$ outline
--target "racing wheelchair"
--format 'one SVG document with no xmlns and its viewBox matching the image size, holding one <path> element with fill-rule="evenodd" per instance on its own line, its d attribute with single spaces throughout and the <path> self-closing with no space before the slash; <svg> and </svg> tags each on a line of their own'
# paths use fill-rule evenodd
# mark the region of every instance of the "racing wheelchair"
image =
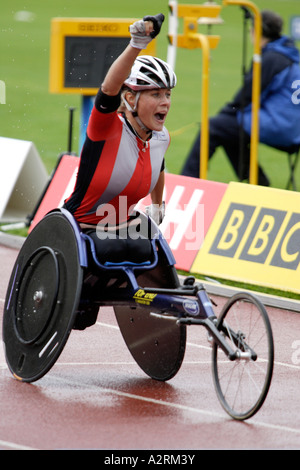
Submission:
<svg viewBox="0 0 300 470">
<path fill-rule="evenodd" d="M 36 225 L 24 243 L 18 255 L 8 284 L 3 317 L 3 339 L 7 364 L 14 377 L 25 382 L 33 382 L 45 375 L 56 362 L 67 341 L 72 329 L 84 329 L 95 324 L 100 306 L 112 306 L 123 338 L 136 363 L 151 378 L 162 381 L 169 380 L 177 374 L 184 358 L 186 343 L 186 329 L 188 325 L 205 326 L 212 351 L 212 370 L 216 393 L 225 411 L 232 417 L 238 420 L 248 419 L 260 409 L 267 395 L 271 382 L 273 368 L 274 352 L 272 331 L 266 310 L 259 300 L 251 294 L 242 292 L 234 295 L 226 303 L 218 317 L 214 314 L 214 307 L 202 284 L 190 276 L 183 283 L 179 281 L 172 252 L 157 225 L 142 212 L 138 215 L 151 231 L 151 258 L 137 264 L 126 260 L 122 262 L 100 262 L 97 256 L 94 242 L 88 234 L 82 231 L 71 214 L 62 208 L 50 212 Z"/>
</svg>

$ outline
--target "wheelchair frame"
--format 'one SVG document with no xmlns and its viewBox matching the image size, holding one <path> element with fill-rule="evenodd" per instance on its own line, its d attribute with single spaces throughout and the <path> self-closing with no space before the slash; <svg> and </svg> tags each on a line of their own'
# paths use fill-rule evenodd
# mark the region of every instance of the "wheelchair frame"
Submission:
<svg viewBox="0 0 300 470">
<path fill-rule="evenodd" d="M 213 375 L 217 394 L 221 404 L 229 415 L 238 420 L 247 419 L 258 411 L 266 397 L 271 383 L 274 355 L 272 331 L 266 310 L 259 300 L 250 294 L 240 293 L 230 298 L 217 319 L 212 303 L 203 285 L 195 282 L 195 278 L 189 277 L 180 285 L 175 266 L 175 259 L 166 241 L 152 220 L 140 214 L 151 225 L 153 258 L 145 263 L 137 264 L 125 261 L 121 263 L 100 263 L 97 258 L 94 243 L 88 235 L 82 232 L 72 215 L 64 209 L 58 209 L 47 214 L 31 233 L 25 242 L 16 261 L 8 286 L 3 319 L 3 337 L 8 365 L 14 376 L 21 381 L 32 382 L 39 379 L 48 372 L 55 363 L 63 349 L 72 329 L 82 329 L 95 323 L 100 306 L 112 306 L 126 345 L 137 363 L 147 375 L 158 380 L 169 380 L 178 372 L 184 359 L 187 325 L 205 326 L 212 348 Z M 261 374 L 258 384 L 259 392 L 255 399 L 241 408 L 227 397 L 228 384 L 223 385 L 222 371 L 224 359 L 230 369 L 231 364 L 242 364 L 243 368 L 257 365 L 254 375 Z M 228 326 L 227 319 L 235 308 L 242 313 L 244 306 L 253 308 L 255 317 L 262 329 L 263 347 L 261 352 L 257 345 L 252 343 L 253 326 L 248 333 Z M 232 395 L 236 394 L 240 379 L 235 379 Z M 80 317 L 88 320 L 80 325 L 75 326 Z M 260 360 L 266 365 L 261 372 Z M 247 316 L 243 315 L 242 323 Z"/>
</svg>

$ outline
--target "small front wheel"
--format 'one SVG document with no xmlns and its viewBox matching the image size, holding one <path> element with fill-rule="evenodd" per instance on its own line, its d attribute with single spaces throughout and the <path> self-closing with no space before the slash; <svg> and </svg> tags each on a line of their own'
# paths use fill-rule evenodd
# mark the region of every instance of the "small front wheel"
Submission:
<svg viewBox="0 0 300 470">
<path fill-rule="evenodd" d="M 212 357 L 213 376 L 216 392 L 221 404 L 228 414 L 238 420 L 245 420 L 254 415 L 261 407 L 267 395 L 271 382 L 274 358 L 274 348 L 272 330 L 266 310 L 262 303 L 253 295 L 246 293 L 239 293 L 230 298 L 223 308 L 216 325 L 235 353 L 235 359 L 230 360 L 215 341 L 213 344 Z"/>
</svg>

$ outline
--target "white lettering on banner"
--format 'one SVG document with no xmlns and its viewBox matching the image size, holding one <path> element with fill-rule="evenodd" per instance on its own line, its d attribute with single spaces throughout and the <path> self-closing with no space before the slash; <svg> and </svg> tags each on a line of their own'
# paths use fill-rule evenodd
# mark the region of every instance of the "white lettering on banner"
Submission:
<svg viewBox="0 0 300 470">
<path fill-rule="evenodd" d="M 293 104 L 300 104 L 300 80 L 295 80 L 292 85 L 292 88 L 297 90 L 292 94 L 292 100 Z"/>
<path fill-rule="evenodd" d="M 67 186 L 65 189 L 65 190 L 57 207 L 62 207 L 64 203 L 64 202 L 71 194 L 74 188 L 76 181 L 78 170 L 78 168 L 76 168 L 73 173 L 72 177 L 71 177 Z"/>
<path fill-rule="evenodd" d="M 185 250 L 191 250 L 198 249 L 203 241 L 204 237 L 204 206 L 200 204 L 204 191 L 197 188 L 193 193 L 188 203 L 180 206 L 180 201 L 186 188 L 183 186 L 176 186 L 168 201 L 166 215 L 160 227 L 163 234 L 168 241 L 171 249 L 176 250 L 179 246 L 184 238 L 190 242 L 186 243 Z M 171 239 L 170 229 L 172 223 L 177 225 Z"/>
</svg>

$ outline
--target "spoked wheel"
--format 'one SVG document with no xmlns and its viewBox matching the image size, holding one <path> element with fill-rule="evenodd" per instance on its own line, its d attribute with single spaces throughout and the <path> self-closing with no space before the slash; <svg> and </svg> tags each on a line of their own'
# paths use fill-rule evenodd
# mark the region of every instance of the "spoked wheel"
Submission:
<svg viewBox="0 0 300 470">
<path fill-rule="evenodd" d="M 266 310 L 260 301 L 249 293 L 239 293 L 230 298 L 224 307 L 217 321 L 217 327 L 225 337 L 233 351 L 236 351 L 236 359 L 230 360 L 218 345 L 214 341 L 212 354 L 213 376 L 217 395 L 222 406 L 229 415 L 238 420 L 245 420 L 254 415 L 261 407 L 267 395 L 271 382 L 273 369 L 274 353 L 273 337 L 271 327 Z"/>
<path fill-rule="evenodd" d="M 3 320 L 3 340 L 5 348 L 6 361 L 12 373 L 17 379 L 27 382 L 32 382 L 41 378 L 53 366 L 63 349 L 72 329 L 81 292 L 83 273 L 79 260 L 77 239 L 73 227 L 60 211 L 49 214 L 37 225 L 28 237 L 22 247 L 18 256 L 12 273 L 7 291 Z"/>
</svg>

